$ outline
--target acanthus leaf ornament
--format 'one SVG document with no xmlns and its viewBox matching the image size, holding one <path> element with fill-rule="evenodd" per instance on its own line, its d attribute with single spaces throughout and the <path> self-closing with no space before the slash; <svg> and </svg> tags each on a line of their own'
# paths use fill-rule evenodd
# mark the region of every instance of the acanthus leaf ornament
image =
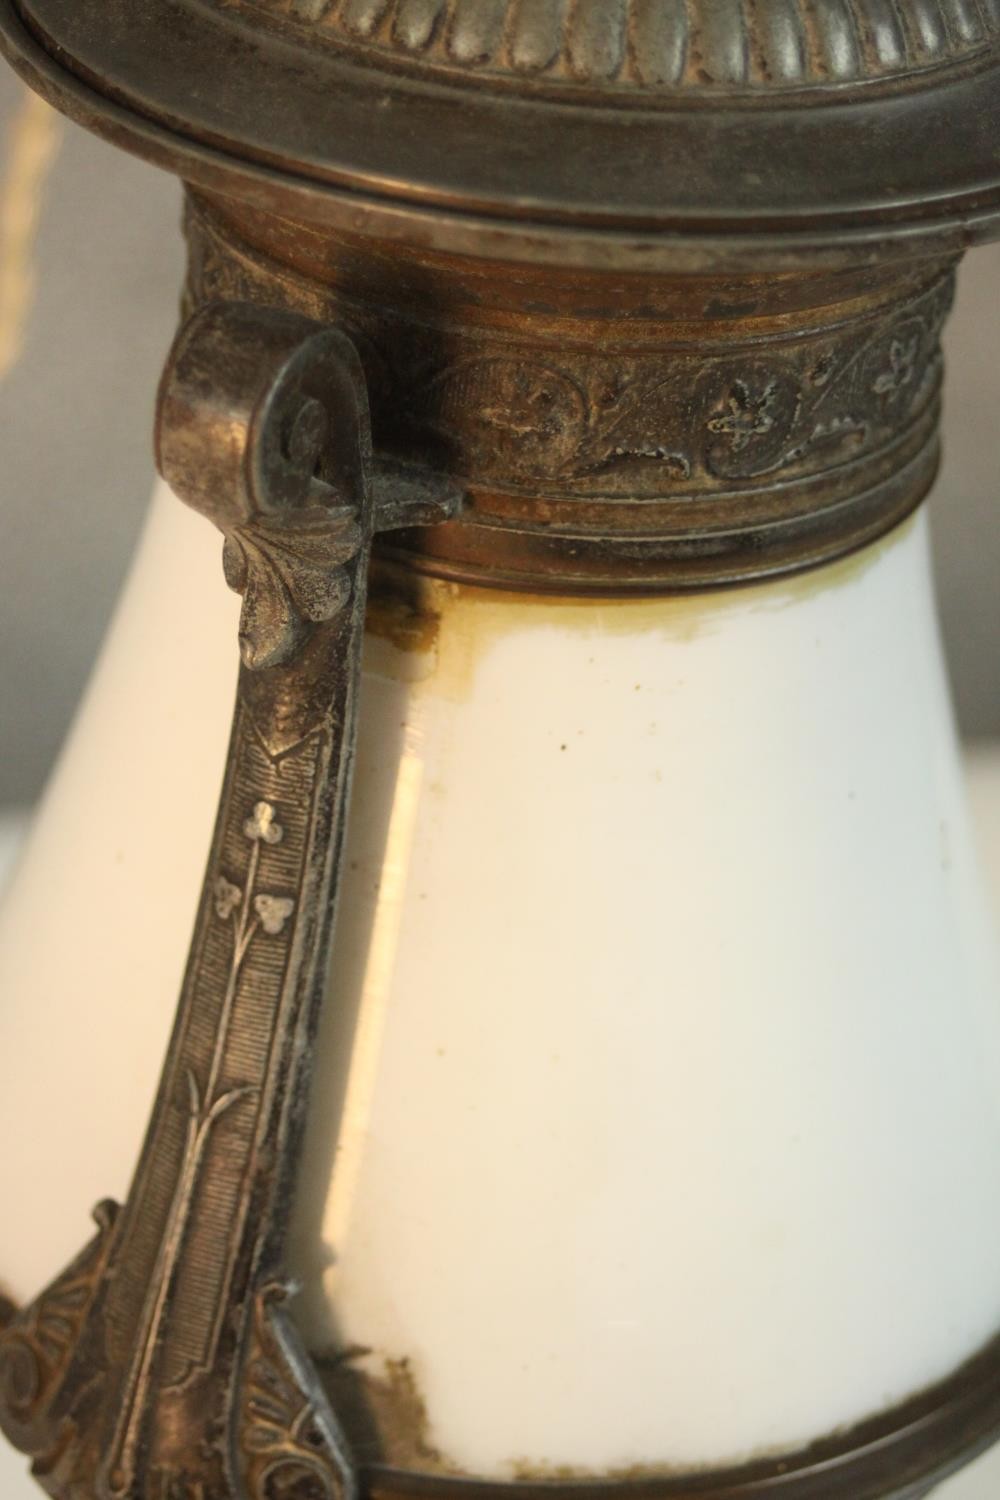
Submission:
<svg viewBox="0 0 1000 1500">
<path fill-rule="evenodd" d="M 356 527 L 351 516 L 333 508 L 314 514 L 306 512 L 279 523 L 234 528 L 224 539 L 224 569 L 227 583 L 244 597 L 240 626 L 241 657 L 248 667 L 257 668 L 277 665 L 290 659 L 311 625 L 332 619 L 347 602 L 348 583 L 342 565 L 357 547 Z"/>
</svg>

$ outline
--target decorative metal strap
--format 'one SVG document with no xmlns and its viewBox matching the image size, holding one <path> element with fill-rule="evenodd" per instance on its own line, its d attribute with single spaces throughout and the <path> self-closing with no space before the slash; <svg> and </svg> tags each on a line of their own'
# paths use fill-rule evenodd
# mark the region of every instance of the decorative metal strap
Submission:
<svg viewBox="0 0 1000 1500">
<path fill-rule="evenodd" d="M 381 528 L 434 522 L 455 512 L 458 497 L 403 474 L 374 479 L 366 391 L 355 349 L 341 333 L 301 317 L 246 304 L 216 303 L 199 312 L 181 332 L 163 378 L 158 423 L 159 464 L 177 493 L 223 530 L 226 578 L 243 596 L 240 635 L 242 669 L 221 802 L 173 1036 L 142 1155 L 126 1206 L 98 1208 L 99 1236 L 60 1278 L 0 1334 L 0 1426 L 34 1460 L 34 1472 L 55 1500 L 345 1500 L 357 1485 L 338 1424 L 283 1307 L 285 1231 L 306 1102 L 311 1046 L 325 985 L 353 755 L 367 567 L 373 534 Z"/>
</svg>

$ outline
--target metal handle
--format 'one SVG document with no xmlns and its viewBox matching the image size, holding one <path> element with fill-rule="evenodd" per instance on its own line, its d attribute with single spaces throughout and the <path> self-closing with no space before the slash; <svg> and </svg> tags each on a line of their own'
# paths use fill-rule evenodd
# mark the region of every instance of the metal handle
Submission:
<svg viewBox="0 0 1000 1500">
<path fill-rule="evenodd" d="M 0 1427 L 35 1459 L 34 1470 L 54 1500 L 338 1500 L 356 1493 L 356 1478 L 334 1414 L 282 1305 L 285 1234 L 308 1092 L 311 1045 L 325 988 L 353 758 L 368 561 L 376 530 L 443 520 L 457 509 L 459 497 L 406 475 L 374 475 L 366 387 L 357 354 L 345 335 L 298 316 L 244 303 L 214 303 L 198 312 L 179 334 L 161 385 L 157 438 L 159 466 L 177 493 L 223 530 L 226 579 L 244 595 L 240 627 L 241 670 L 226 775 L 175 1026 L 148 1132 L 126 1205 L 98 1208 L 99 1235 L 75 1263 L 0 1334 Z"/>
</svg>

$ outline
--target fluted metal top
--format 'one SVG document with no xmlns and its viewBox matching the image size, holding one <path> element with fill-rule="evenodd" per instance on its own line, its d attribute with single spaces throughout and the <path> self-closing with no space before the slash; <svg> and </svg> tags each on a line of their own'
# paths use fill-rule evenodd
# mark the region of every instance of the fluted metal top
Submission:
<svg viewBox="0 0 1000 1500">
<path fill-rule="evenodd" d="M 30 83 L 83 123 L 208 188 L 248 200 L 263 210 L 388 240 L 495 259 L 655 270 L 798 266 L 817 255 L 827 264 L 878 258 L 890 239 L 900 255 L 949 252 L 992 233 L 1000 215 L 1000 0 L 142 0 L 0 0 L 0 42 Z"/>
<path fill-rule="evenodd" d="M 1000 0 L 729 0 L 449 0 L 252 0 L 261 10 L 295 20 L 331 41 L 359 45 L 377 55 L 415 60 L 456 73 L 606 86 L 641 92 L 645 99 L 685 90 L 700 92 L 740 89 L 771 91 L 881 79 L 907 79 L 919 85 L 921 72 L 972 57 L 1000 36 Z"/>
</svg>

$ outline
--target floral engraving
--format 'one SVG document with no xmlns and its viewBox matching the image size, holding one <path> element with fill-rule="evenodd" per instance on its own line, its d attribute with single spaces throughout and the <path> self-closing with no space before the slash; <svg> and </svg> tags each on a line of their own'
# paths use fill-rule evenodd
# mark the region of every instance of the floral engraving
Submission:
<svg viewBox="0 0 1000 1500">
<path fill-rule="evenodd" d="M 754 391 L 744 380 L 737 380 L 730 389 L 724 412 L 709 419 L 707 425 L 710 431 L 726 435 L 734 451 L 741 452 L 753 438 L 770 433 L 775 423 L 774 409 L 777 396 L 777 383 L 771 379 L 760 391 Z"/>
<path fill-rule="evenodd" d="M 227 920 L 242 900 L 242 889 L 221 876 L 216 879 L 214 887 L 216 915 L 223 921 Z"/>
<path fill-rule="evenodd" d="M 294 901 L 290 898 L 284 898 L 262 893 L 254 897 L 254 909 L 265 932 L 273 936 L 279 935 L 294 908 Z"/>
<path fill-rule="evenodd" d="M 576 502 L 622 498 L 689 501 L 704 509 L 727 506 L 732 482 L 773 476 L 794 506 L 791 485 L 876 453 L 926 412 L 940 374 L 939 335 L 953 295 L 951 272 L 900 286 L 898 301 L 873 306 L 868 313 L 788 333 L 775 323 L 736 328 L 720 350 L 717 333 L 682 341 L 632 340 L 622 328 L 623 345 L 568 340 L 558 345 L 469 325 L 458 317 L 431 334 L 399 309 L 348 301 L 352 332 L 365 360 L 383 454 L 403 463 L 430 463 L 436 472 L 457 476 L 476 493 L 476 514 L 508 525 L 509 507 L 494 503 L 494 492 L 543 501 L 545 524 L 555 536 L 591 522 Z M 194 298 L 267 296 L 270 271 L 235 243 L 203 209 L 196 209 L 191 220 Z M 318 287 L 302 278 L 295 286 L 303 305 L 313 305 Z M 341 317 L 346 299 L 337 294 L 336 314 Z"/>
<path fill-rule="evenodd" d="M 487 352 L 431 372 L 404 409 L 397 403 L 390 417 L 403 455 L 426 446 L 429 429 L 446 437 L 445 464 L 484 483 L 516 489 L 551 483 L 556 503 L 605 494 L 712 500 L 713 481 L 748 480 L 771 474 L 790 478 L 829 467 L 894 438 L 908 411 L 918 412 L 939 371 L 939 334 L 952 294 L 947 277 L 905 301 L 889 323 L 873 318 L 851 327 L 820 330 L 807 340 L 774 342 L 770 349 L 752 340 L 718 358 L 704 350 L 603 355 L 590 349 L 537 359 L 528 350 L 519 362 Z M 406 330 L 398 329 L 400 358 L 420 365 L 420 345 L 405 350 Z"/>
<path fill-rule="evenodd" d="M 244 824 L 244 834 L 252 841 L 263 841 L 271 845 L 280 843 L 284 835 L 284 829 L 276 820 L 274 807 L 266 801 L 258 801 L 254 806 L 252 813 Z"/>
<path fill-rule="evenodd" d="M 874 392 L 879 395 L 894 395 L 914 380 L 919 343 L 918 337 L 914 334 L 904 340 L 894 338 L 889 344 L 889 365 L 878 374 L 873 383 Z"/>
<path fill-rule="evenodd" d="M 447 367 L 430 382 L 424 398 L 433 404 L 433 427 L 450 444 L 470 452 L 478 463 L 511 463 L 532 472 L 558 462 L 570 463 L 586 431 L 586 396 L 576 381 L 565 371 L 540 363 L 493 355 L 468 359 Z"/>
<path fill-rule="evenodd" d="M 810 410 L 801 371 L 784 358 L 766 362 L 757 358 L 747 361 L 735 376 L 715 370 L 702 386 L 704 406 L 703 448 L 705 466 L 709 473 L 728 479 L 746 479 L 777 471 L 799 461 L 808 450 L 812 438 L 803 420 Z M 825 399 L 835 381 L 835 376 L 811 399 L 815 405 Z"/>
<path fill-rule="evenodd" d="M 219 873 L 209 887 L 215 919 L 233 927 L 232 942 L 226 987 L 221 1002 L 207 1077 L 200 1079 L 190 1067 L 185 1076 L 187 1095 L 187 1136 L 155 1272 L 144 1305 L 135 1354 L 126 1382 L 111 1471 L 113 1493 L 127 1493 L 135 1468 L 141 1433 L 143 1394 L 150 1378 L 175 1270 L 182 1250 L 210 1140 L 220 1122 L 232 1108 L 255 1096 L 257 1090 L 244 1084 L 223 1085 L 223 1073 L 240 980 L 246 958 L 259 932 L 274 938 L 281 933 L 294 910 L 294 898 L 256 890 L 263 848 L 280 844 L 285 834 L 273 803 L 259 799 L 241 825 L 250 847 L 246 871 L 242 884 Z"/>
</svg>

